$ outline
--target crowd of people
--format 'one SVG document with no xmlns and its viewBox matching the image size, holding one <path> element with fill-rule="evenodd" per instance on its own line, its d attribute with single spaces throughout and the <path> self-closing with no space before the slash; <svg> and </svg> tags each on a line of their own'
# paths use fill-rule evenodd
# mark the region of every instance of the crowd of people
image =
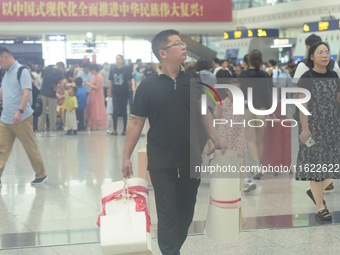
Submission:
<svg viewBox="0 0 340 255">
<path fill-rule="evenodd" d="M 77 131 L 94 130 L 107 130 L 108 134 L 117 135 L 118 118 L 122 116 L 123 124 L 120 134 L 125 136 L 128 117 L 128 109 L 132 108 L 134 92 L 143 78 L 156 74 L 156 66 L 149 63 L 144 65 L 139 59 L 135 64 L 126 65 L 123 55 L 117 55 L 115 64 L 104 63 L 103 65 L 81 62 L 78 64 L 73 64 L 66 70 L 65 64 L 61 62 L 44 67 L 33 64 L 28 64 L 29 71 L 31 75 L 32 84 L 39 89 L 42 100 L 43 110 L 41 115 L 35 120 L 33 129 L 38 137 L 45 136 L 57 136 L 57 130 L 64 130 L 66 135 L 76 135 Z M 70 124 L 66 119 L 70 121 L 68 112 L 74 113 L 76 120 L 75 124 Z M 70 108 L 70 100 L 72 99 L 74 107 Z"/>
<path fill-rule="evenodd" d="M 66 69 L 65 64 L 61 62 L 45 67 L 39 66 L 36 64 L 28 64 L 32 79 L 32 83 L 39 89 L 42 98 L 43 110 L 39 118 L 35 118 L 34 127 L 37 136 L 56 136 L 56 130 L 64 130 L 66 135 L 77 135 L 75 131 L 96 130 L 105 130 L 112 135 L 126 135 L 126 130 L 128 118 L 128 109 L 132 109 L 133 100 L 135 92 L 141 81 L 150 76 L 155 75 L 159 65 L 150 63 L 145 64 L 139 59 L 133 64 L 127 65 L 123 55 L 117 55 L 115 64 L 104 63 L 103 65 L 93 64 L 86 62 L 81 62 L 78 64 L 72 64 Z M 248 56 L 245 56 L 243 63 L 239 64 L 232 63 L 227 60 L 220 60 L 216 58 L 211 60 L 199 59 L 197 62 L 194 60 L 184 64 L 186 69 L 199 73 L 203 80 L 210 84 L 215 84 L 215 79 L 228 78 L 239 78 L 242 71 L 249 69 Z M 287 78 L 293 77 L 296 67 L 293 61 L 288 62 L 285 66 L 273 60 L 269 60 L 268 63 L 261 63 L 261 69 L 265 70 L 275 80 L 279 75 L 282 79 L 282 74 L 287 75 Z M 78 105 L 71 111 L 75 113 L 77 127 L 68 127 L 66 117 L 65 96 L 69 93 L 69 87 L 75 87 L 74 95 Z M 118 122 L 120 116 L 123 120 L 122 127 L 118 127 Z M 221 91 L 222 95 L 225 95 L 225 91 Z M 108 103 L 110 100 L 109 107 L 106 107 Z M 117 129 L 121 130 L 119 133 Z"/>
<path fill-rule="evenodd" d="M 272 104 L 272 96 L 266 95 L 275 87 L 279 88 L 295 86 L 308 90 L 311 94 L 310 102 L 302 104 L 312 115 L 306 115 L 300 110 L 296 110 L 299 124 L 299 146 L 298 150 L 296 180 L 310 181 L 310 188 L 306 193 L 316 205 L 316 216 L 318 220 L 332 222 L 332 216 L 323 197 L 324 189 L 330 186 L 340 175 L 328 168 L 340 165 L 340 132 L 338 107 L 340 100 L 340 72 L 338 64 L 330 58 L 330 47 L 319 37 L 313 34 L 306 39 L 306 59 L 297 65 L 292 60 L 285 64 L 272 59 L 264 64 L 261 51 L 253 50 L 244 57 L 242 64 L 237 64 L 215 58 L 211 60 L 201 59 L 183 65 L 186 58 L 186 44 L 182 42 L 176 30 L 165 30 L 156 35 L 152 42 L 152 50 L 161 65 L 144 64 L 140 61 L 133 65 L 126 65 L 123 55 L 117 55 L 115 65 L 105 63 L 102 67 L 96 64 L 84 63 L 80 66 L 72 65 L 67 71 L 63 62 L 38 70 L 34 65 L 30 66 L 31 75 L 26 71 L 22 79 L 24 86 L 15 81 L 15 89 L 9 87 L 7 82 L 16 80 L 15 72 L 19 65 L 8 50 L 0 48 L 0 65 L 8 68 L 2 87 L 2 95 L 4 106 L 0 124 L 0 178 L 2 173 L 15 137 L 19 138 L 30 158 L 37 177 L 31 184 L 44 182 L 47 178 L 40 153 L 34 141 L 33 128 L 31 124 L 30 91 L 29 84 L 31 80 L 39 88 L 43 105 L 43 110 L 35 130 L 38 136 L 55 136 L 59 124 L 63 126 L 66 135 L 74 135 L 86 129 L 107 131 L 111 135 L 126 135 L 122 170 L 124 177 L 130 177 L 132 173 L 131 155 L 142 132 L 146 119 L 150 122 L 151 128 L 148 133 L 147 142 L 148 168 L 154 188 L 158 218 L 158 241 L 162 254 L 180 254 L 180 249 L 186 238 L 188 228 L 192 220 L 198 187 L 200 182 L 199 178 L 190 178 L 192 164 L 202 164 L 202 151 L 208 142 L 208 154 L 212 157 L 216 148 L 235 151 L 242 162 L 248 153 L 254 165 L 260 165 L 263 154 L 263 139 L 266 125 L 249 125 L 235 129 L 226 127 L 212 128 L 212 117 L 230 119 L 241 123 L 243 119 L 261 121 L 268 116 L 255 114 L 246 107 L 244 115 L 233 115 L 233 94 L 228 90 L 218 90 L 223 102 L 221 107 L 209 101 L 207 107 L 210 111 L 205 115 L 200 115 L 197 107 L 202 91 L 202 87 L 190 85 L 190 78 L 199 78 L 205 83 L 214 85 L 221 79 L 226 79 L 233 85 L 241 89 L 247 99 L 248 87 L 253 89 L 252 106 L 259 110 L 268 110 Z M 256 189 L 256 185 L 251 179 L 260 179 L 264 173 L 260 170 L 251 176 L 244 176 L 243 191 L 248 193 Z M 15 104 L 3 97 L 14 93 L 20 94 Z M 322 165 L 323 171 L 310 171 L 310 165 Z M 118 117 L 123 119 L 121 132 L 118 132 Z M 293 97 L 302 98 L 306 95 L 298 93 Z M 131 118 L 128 122 L 128 108 Z M 201 136 L 203 129 L 207 136 Z"/>
</svg>

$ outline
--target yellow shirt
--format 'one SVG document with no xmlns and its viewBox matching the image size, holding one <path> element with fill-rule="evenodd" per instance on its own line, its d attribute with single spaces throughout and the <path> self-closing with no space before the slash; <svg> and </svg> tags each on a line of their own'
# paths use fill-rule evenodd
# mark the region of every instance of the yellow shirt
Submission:
<svg viewBox="0 0 340 255">
<path fill-rule="evenodd" d="M 75 96 L 70 96 L 68 92 L 66 90 L 64 93 L 64 97 L 65 99 L 63 107 L 68 111 L 70 112 L 74 112 L 75 108 L 79 107 L 78 106 L 77 99 Z"/>
</svg>

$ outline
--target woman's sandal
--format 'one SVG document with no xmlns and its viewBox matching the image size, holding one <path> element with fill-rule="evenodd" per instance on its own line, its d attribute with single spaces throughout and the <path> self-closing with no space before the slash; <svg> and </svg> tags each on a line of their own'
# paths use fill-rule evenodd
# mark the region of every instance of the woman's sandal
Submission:
<svg viewBox="0 0 340 255">
<path fill-rule="evenodd" d="M 314 203 L 315 205 L 316 203 L 314 197 L 312 193 L 311 189 L 308 189 L 306 192 L 307 194 Z M 326 206 L 326 202 L 327 201 L 323 200 L 323 204 L 326 209 L 327 207 Z"/>
<path fill-rule="evenodd" d="M 333 218 L 329 211 L 327 211 L 329 210 L 325 208 L 316 213 L 316 216 L 317 220 L 322 221 L 332 221 L 333 219 Z"/>
</svg>

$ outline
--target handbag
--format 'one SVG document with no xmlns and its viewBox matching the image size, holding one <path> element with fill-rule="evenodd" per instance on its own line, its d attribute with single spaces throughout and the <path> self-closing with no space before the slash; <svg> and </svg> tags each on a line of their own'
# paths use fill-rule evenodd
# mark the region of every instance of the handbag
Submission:
<svg viewBox="0 0 340 255">
<path fill-rule="evenodd" d="M 130 255 L 144 255 L 151 254 L 151 236 L 146 234 L 145 223 L 145 212 L 134 212 L 128 211 L 128 212 L 120 214 L 102 216 L 101 218 L 100 239 L 102 251 L 104 255 L 123 255 L 121 254 Z"/>
<path fill-rule="evenodd" d="M 134 178 L 130 179 L 124 179 L 124 181 L 115 182 L 102 185 L 102 201 L 103 209 L 98 217 L 97 224 L 100 228 L 100 233 L 101 247 L 104 255 L 116 255 L 120 254 L 131 255 L 144 255 L 151 254 L 151 242 L 150 225 L 151 225 L 148 206 L 148 195 L 147 184 L 145 180 L 141 178 Z"/>
</svg>

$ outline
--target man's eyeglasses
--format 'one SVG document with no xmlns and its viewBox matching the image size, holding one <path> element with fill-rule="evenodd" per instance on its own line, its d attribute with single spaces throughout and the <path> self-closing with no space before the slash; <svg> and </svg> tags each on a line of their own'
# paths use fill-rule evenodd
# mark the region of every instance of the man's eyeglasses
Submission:
<svg viewBox="0 0 340 255">
<path fill-rule="evenodd" d="M 321 51 L 317 51 L 316 54 L 321 55 L 327 55 L 327 56 L 331 54 L 329 51 L 325 51 L 319 50 Z"/>
<path fill-rule="evenodd" d="M 162 49 L 163 50 L 165 50 L 169 48 L 174 46 L 177 47 L 182 47 L 186 48 L 187 46 L 185 42 L 180 42 L 182 41 L 178 42 L 177 42 Z"/>
</svg>

